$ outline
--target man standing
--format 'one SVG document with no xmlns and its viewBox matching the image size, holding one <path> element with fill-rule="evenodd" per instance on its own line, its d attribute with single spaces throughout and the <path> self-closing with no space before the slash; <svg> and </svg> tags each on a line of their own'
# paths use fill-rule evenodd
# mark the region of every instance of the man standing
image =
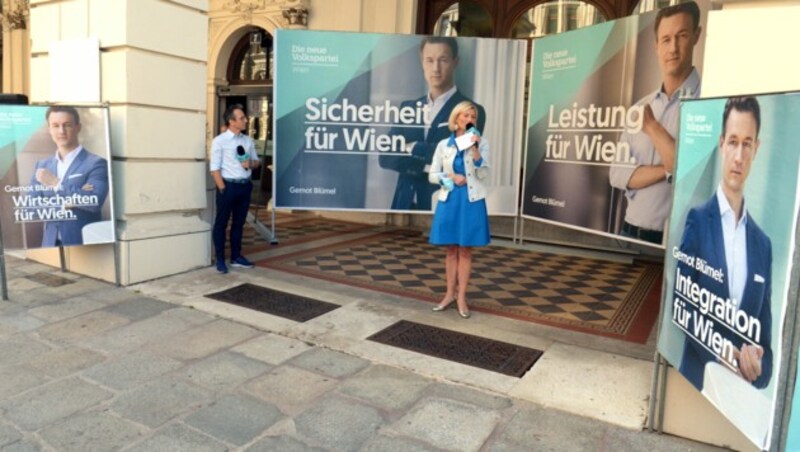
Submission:
<svg viewBox="0 0 800 452">
<path fill-rule="evenodd" d="M 445 37 L 424 37 L 420 46 L 420 55 L 423 72 L 429 91 L 423 97 L 402 102 L 401 107 L 413 107 L 420 103 L 428 106 L 429 112 L 425 126 L 412 128 L 399 126 L 392 129 L 389 135 L 403 135 L 410 148 L 409 154 L 401 156 L 381 155 L 378 160 L 381 167 L 398 172 L 398 178 L 391 206 L 392 210 L 431 210 L 432 195 L 439 188 L 429 183 L 427 173 L 437 143 L 449 136 L 448 119 L 453 108 L 462 101 L 469 100 L 478 107 L 478 130 L 483 134 L 486 115 L 483 107 L 472 101 L 457 90 L 454 80 L 455 72 L 459 62 L 457 41 L 453 38 Z"/>
<path fill-rule="evenodd" d="M 79 144 L 81 125 L 79 113 L 74 107 L 60 106 L 53 106 L 47 109 L 45 116 L 49 133 L 57 148 L 54 156 L 37 162 L 31 182 L 36 196 L 53 200 L 49 204 L 70 214 L 63 214 L 61 219 L 45 221 L 42 247 L 83 245 L 83 227 L 91 223 L 102 221 L 101 214 L 109 189 L 108 164 L 107 160 L 88 151 Z M 70 199 L 83 201 L 79 204 L 66 204 L 73 201 L 58 201 Z"/>
<path fill-rule="evenodd" d="M 622 140 L 630 145 L 631 153 L 635 160 L 635 166 L 612 165 L 610 169 L 610 185 L 624 191 L 628 203 L 621 235 L 658 244 L 662 244 L 664 226 L 671 208 L 671 184 L 675 158 L 675 137 L 678 131 L 680 98 L 697 98 L 700 94 L 700 77 L 693 65 L 693 50 L 701 35 L 699 6 L 691 1 L 661 9 L 658 13 L 655 22 L 655 46 L 663 81 L 659 89 L 637 102 L 637 106 L 644 106 L 642 131 L 634 134 L 624 134 Z"/>
<path fill-rule="evenodd" d="M 213 139 L 211 149 L 210 171 L 216 186 L 216 200 L 217 212 L 213 228 L 213 238 L 216 256 L 216 268 L 221 274 L 229 273 L 225 261 L 225 233 L 231 216 L 230 236 L 231 266 L 241 268 L 252 268 L 253 264 L 241 254 L 243 228 L 249 207 L 252 189 L 250 178 L 252 170 L 258 168 L 260 164 L 253 140 L 243 132 L 247 129 L 248 119 L 241 105 L 236 104 L 227 108 L 223 115 L 223 119 L 228 129 Z"/>
<path fill-rule="evenodd" d="M 756 388 L 765 388 L 770 380 L 772 369 L 771 330 L 771 241 L 748 213 L 744 197 L 745 184 L 753 161 L 759 148 L 760 106 L 754 97 L 729 98 L 723 111 L 723 126 L 719 144 L 722 160 L 722 179 L 714 195 L 704 204 L 691 210 L 686 219 L 680 250 L 694 260 L 704 259 L 709 268 L 722 270 L 722 278 L 715 277 L 681 262 L 677 265 L 682 276 L 689 276 L 699 288 L 730 302 L 736 310 L 734 317 L 738 323 L 742 318 L 751 319 L 750 323 L 759 327 L 753 329 L 753 337 L 735 333 L 732 326 L 726 327 L 715 310 L 703 315 L 687 301 L 687 310 L 693 314 L 692 319 L 712 316 L 719 326 L 713 330 L 735 347 L 733 354 L 734 362 L 729 362 L 713 353 L 698 340 L 687 334 L 680 369 L 681 373 L 698 389 L 702 391 L 706 362 L 723 362 Z"/>
</svg>

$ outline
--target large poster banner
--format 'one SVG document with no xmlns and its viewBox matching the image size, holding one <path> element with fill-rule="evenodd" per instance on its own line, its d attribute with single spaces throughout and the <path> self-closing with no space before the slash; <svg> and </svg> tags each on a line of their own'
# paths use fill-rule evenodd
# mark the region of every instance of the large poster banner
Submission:
<svg viewBox="0 0 800 452">
<path fill-rule="evenodd" d="M 478 112 L 477 127 L 491 149 L 485 163 L 489 165 L 487 207 L 491 215 L 517 215 L 519 169 L 521 165 L 523 99 L 526 46 L 524 41 L 508 40 L 285 30 L 278 30 L 276 37 L 275 114 L 275 206 L 279 208 L 400 212 L 430 212 L 435 204 L 435 194 L 439 187 L 428 181 L 430 163 L 437 144 L 450 138 L 449 117 L 454 107 L 465 100 L 474 103 Z"/>
<path fill-rule="evenodd" d="M 682 105 L 676 180 L 665 262 L 665 286 L 658 350 L 693 385 L 759 448 L 768 448 L 774 415 L 777 378 L 782 356 L 797 351 L 781 350 L 782 329 L 789 287 L 799 195 L 798 173 L 800 166 L 800 129 L 800 93 L 688 101 Z"/>
<path fill-rule="evenodd" d="M 0 110 L 0 219 L 2 226 L 4 248 L 10 249 L 29 249 L 62 246 L 73 246 L 115 242 L 115 233 L 111 189 L 108 108 L 93 107 L 45 106 L 20 106 L 2 105 Z"/>
<path fill-rule="evenodd" d="M 705 25 L 709 1 L 686 2 L 660 10 L 538 39 L 534 48 L 531 75 L 531 89 L 522 216 L 590 232 L 662 247 L 664 226 L 671 206 L 671 183 L 678 125 L 678 107 L 681 99 L 698 97 L 700 93 Z"/>
</svg>

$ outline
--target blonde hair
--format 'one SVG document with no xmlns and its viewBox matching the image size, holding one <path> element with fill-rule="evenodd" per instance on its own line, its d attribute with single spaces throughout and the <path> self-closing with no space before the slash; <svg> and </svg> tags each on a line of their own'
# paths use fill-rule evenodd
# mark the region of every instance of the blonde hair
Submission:
<svg viewBox="0 0 800 452">
<path fill-rule="evenodd" d="M 477 107 L 473 102 L 469 101 L 462 101 L 453 108 L 449 117 L 448 122 L 448 126 L 449 130 L 455 132 L 457 128 L 456 120 L 460 114 L 466 111 L 471 110 L 475 112 L 476 122 L 478 121 L 478 111 Z"/>
</svg>

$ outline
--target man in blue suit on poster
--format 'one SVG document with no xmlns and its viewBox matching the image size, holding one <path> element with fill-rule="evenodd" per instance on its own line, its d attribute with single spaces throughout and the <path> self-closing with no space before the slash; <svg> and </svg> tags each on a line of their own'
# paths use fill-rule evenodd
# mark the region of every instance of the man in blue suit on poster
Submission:
<svg viewBox="0 0 800 452">
<path fill-rule="evenodd" d="M 391 210 L 431 210 L 432 195 L 439 188 L 429 183 L 427 174 L 435 148 L 439 141 L 449 137 L 448 118 L 455 105 L 469 98 L 459 92 L 454 82 L 455 71 L 459 62 L 457 41 L 454 37 L 423 37 L 420 47 L 421 66 L 430 92 L 420 98 L 404 101 L 400 107 L 415 107 L 418 102 L 428 106 L 430 122 L 421 127 L 393 127 L 389 134 L 404 136 L 410 149 L 409 154 L 404 156 L 380 155 L 379 160 L 380 167 L 398 172 L 398 178 L 391 206 Z M 483 133 L 486 117 L 484 108 L 475 103 L 479 111 L 477 129 Z"/>
<path fill-rule="evenodd" d="M 57 148 L 54 156 L 37 162 L 31 182 L 34 190 L 32 195 L 46 201 L 43 205 L 49 205 L 51 219 L 45 220 L 42 247 L 83 245 L 82 228 L 88 224 L 101 221 L 101 211 L 109 190 L 109 180 L 107 160 L 92 153 L 79 144 L 79 136 L 81 125 L 79 113 L 74 107 L 60 106 L 51 106 L 45 114 L 49 133 Z"/>
<path fill-rule="evenodd" d="M 686 220 L 680 251 L 687 257 L 679 260 L 680 277 L 676 284 L 676 301 L 679 286 L 690 281 L 727 303 L 717 307 L 728 308 L 727 300 L 732 306 L 723 317 L 732 318 L 734 322 L 719 320 L 721 309 L 709 309 L 707 314 L 703 314 L 687 300 L 685 304 L 693 322 L 699 318 L 714 320 L 714 331 L 722 337 L 722 353 L 712 353 L 708 343 L 686 334 L 680 372 L 699 390 L 703 389 L 706 363 L 717 362 L 725 365 L 756 388 L 765 388 L 771 377 L 773 362 L 771 343 L 771 271 L 772 257 L 770 240 L 749 214 L 744 198 L 745 182 L 759 147 L 760 109 L 757 99 L 750 97 L 729 98 L 724 108 L 722 133 L 719 140 L 719 148 L 722 158 L 722 179 L 712 199 L 690 211 Z M 752 326 L 744 334 L 729 323 Z M 731 344 L 730 355 L 725 352 L 725 343 Z"/>
</svg>

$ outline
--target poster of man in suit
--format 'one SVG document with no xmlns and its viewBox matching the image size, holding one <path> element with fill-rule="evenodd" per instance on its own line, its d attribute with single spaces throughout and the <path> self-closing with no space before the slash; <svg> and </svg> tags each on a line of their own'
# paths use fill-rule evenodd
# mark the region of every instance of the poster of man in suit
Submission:
<svg viewBox="0 0 800 452">
<path fill-rule="evenodd" d="M 441 140 L 450 138 L 447 121 L 453 106 L 464 100 L 471 100 L 479 106 L 476 127 L 492 146 L 492 165 L 489 171 L 487 206 L 491 215 L 516 215 L 522 147 L 526 42 L 517 40 L 313 31 L 279 30 L 276 37 L 274 170 L 275 178 L 275 204 L 277 208 L 390 212 L 432 213 L 437 187 L 429 182 L 428 173 L 434 149 Z"/>
<path fill-rule="evenodd" d="M 774 411 L 778 369 L 780 365 L 782 328 L 788 292 L 798 206 L 798 168 L 800 153 L 794 144 L 800 137 L 792 125 L 800 121 L 800 94 L 744 96 L 684 102 L 682 106 L 676 183 L 665 264 L 665 285 L 661 331 L 658 346 L 659 352 L 680 371 L 684 378 L 716 407 L 759 448 L 768 448 Z M 781 208 L 776 201 L 786 200 Z"/>
<path fill-rule="evenodd" d="M 451 37 L 431 37 L 424 37 L 420 45 L 420 58 L 424 76 L 428 87 L 428 92 L 421 97 L 402 102 L 401 106 L 412 106 L 418 103 L 430 105 L 430 122 L 423 128 L 416 127 L 408 128 L 397 126 L 390 133 L 403 135 L 411 152 L 409 156 L 383 155 L 379 157 L 381 167 L 398 172 L 398 178 L 391 206 L 395 210 L 430 210 L 432 194 L 439 188 L 429 182 L 426 168 L 430 165 L 435 148 L 440 141 L 450 136 L 451 132 L 447 126 L 449 117 L 455 105 L 470 99 L 460 92 L 455 84 L 455 72 L 459 61 L 457 40 Z M 478 120 L 476 126 L 479 131 L 484 131 L 486 120 L 485 108 L 476 103 Z"/>
<path fill-rule="evenodd" d="M 84 245 L 114 242 L 113 210 L 111 204 L 111 185 L 109 157 L 107 110 L 103 108 L 78 107 L 56 105 L 48 107 L 32 106 L 6 106 L 0 112 L 0 138 L 4 149 L 0 167 L 3 191 L 2 201 L 3 211 L 2 217 L 5 247 L 26 249 Z"/>
</svg>

